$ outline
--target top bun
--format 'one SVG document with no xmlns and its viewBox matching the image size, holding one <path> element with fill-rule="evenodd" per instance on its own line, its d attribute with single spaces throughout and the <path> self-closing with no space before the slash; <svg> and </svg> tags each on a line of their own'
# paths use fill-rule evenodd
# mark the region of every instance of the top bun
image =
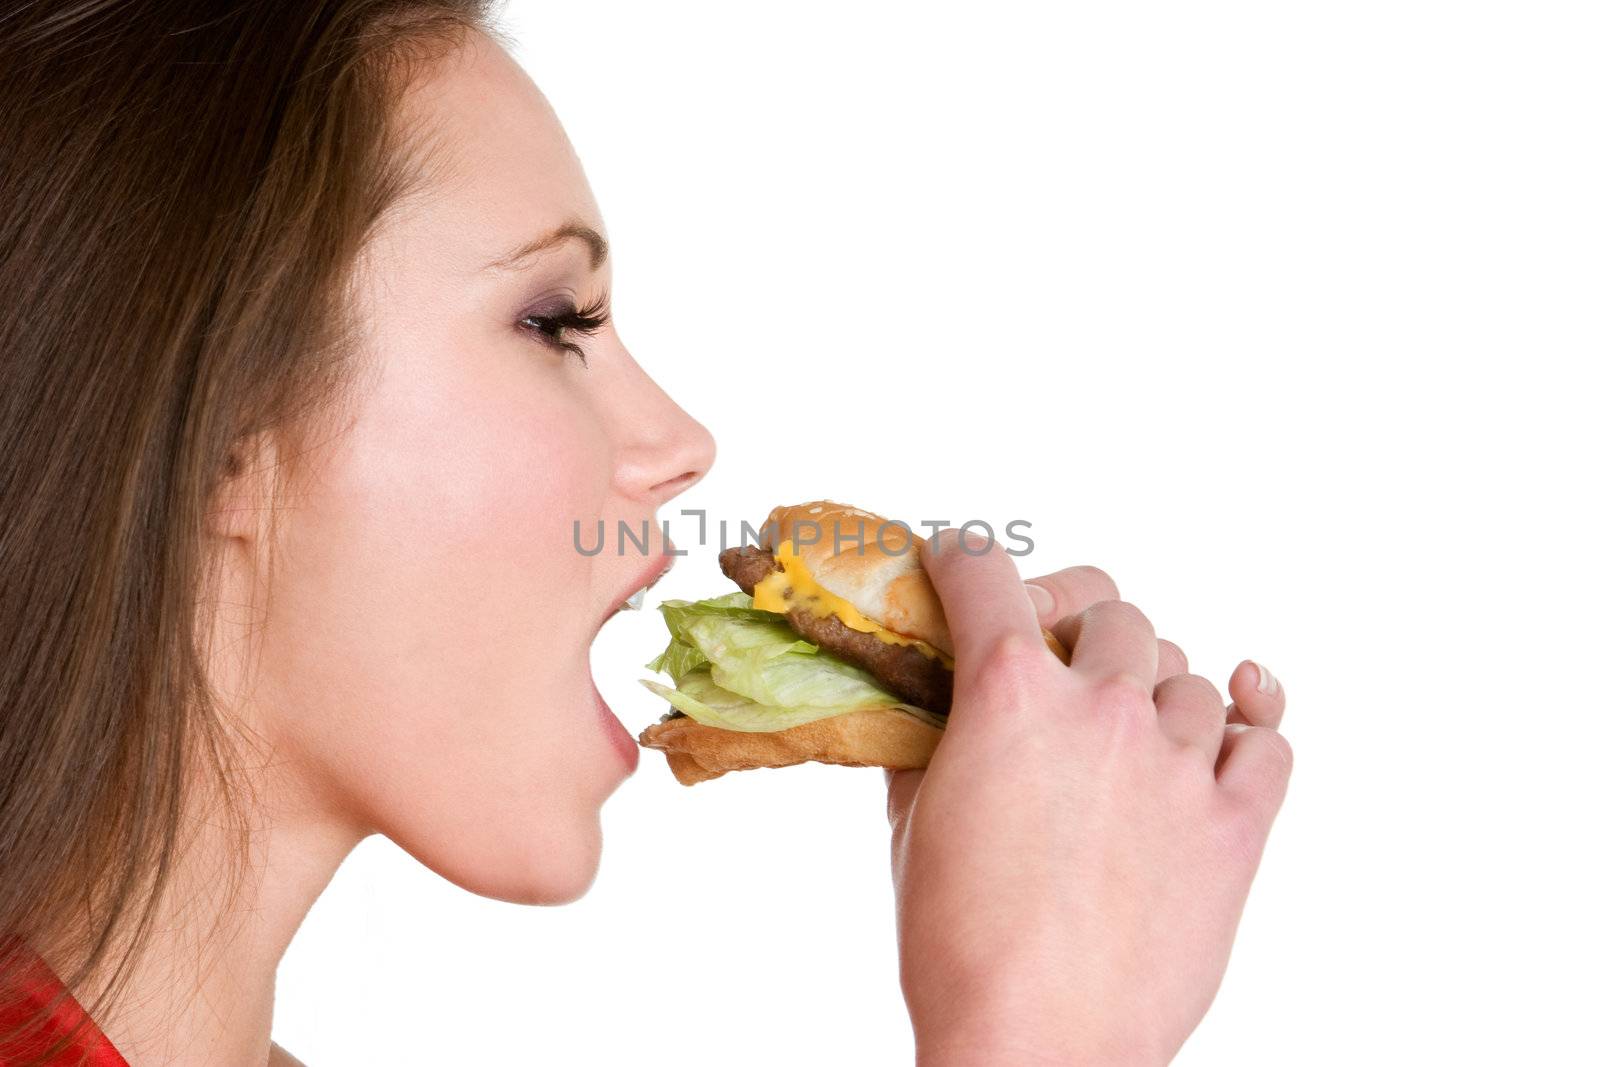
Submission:
<svg viewBox="0 0 1600 1067">
<path fill-rule="evenodd" d="M 825 500 L 774 508 L 761 528 L 762 547 L 775 550 L 781 542 L 788 541 L 814 580 L 829 592 L 846 599 L 870 619 L 892 631 L 921 640 L 946 653 L 954 653 L 949 628 L 933 585 L 920 564 L 919 554 L 927 540 L 913 533 L 907 524 L 889 520 L 870 512 Z"/>
<path fill-rule="evenodd" d="M 813 579 L 824 589 L 847 600 L 870 619 L 899 634 L 919 639 L 949 655 L 955 653 L 948 624 L 933 584 L 920 564 L 920 551 L 927 542 L 903 523 L 832 501 L 824 500 L 774 508 L 761 529 L 761 547 L 771 550 L 788 540 Z M 1052 632 L 1041 627 L 1044 642 L 1064 663 L 1068 656 Z"/>
</svg>

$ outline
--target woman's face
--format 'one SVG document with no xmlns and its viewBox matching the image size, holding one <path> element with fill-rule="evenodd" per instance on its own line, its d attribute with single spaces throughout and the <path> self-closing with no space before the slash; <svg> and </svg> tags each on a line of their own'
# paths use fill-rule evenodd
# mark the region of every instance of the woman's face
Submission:
<svg viewBox="0 0 1600 1067">
<path fill-rule="evenodd" d="M 625 598 L 657 578 L 669 560 L 654 511 L 703 475 L 714 457 L 713 439 L 642 372 L 611 327 L 555 338 L 583 346 L 588 365 L 546 336 L 563 313 L 604 298 L 611 276 L 603 251 L 579 234 L 526 250 L 569 223 L 605 232 L 579 161 L 544 97 L 499 45 L 477 36 L 410 91 L 403 114 L 434 133 L 425 188 L 379 227 L 357 278 L 367 372 L 337 432 L 311 442 L 283 513 L 256 697 L 275 753 L 318 800 L 359 829 L 382 832 L 446 878 L 478 893 L 525 902 L 569 900 L 585 891 L 598 864 L 600 804 L 636 766 L 638 748 L 599 697 L 590 674 L 588 652 L 599 628 Z M 617 552 L 617 523 L 637 533 L 648 520 L 648 551 Z M 575 523 L 588 550 L 604 526 L 605 551 L 587 556 L 575 547 Z"/>
</svg>

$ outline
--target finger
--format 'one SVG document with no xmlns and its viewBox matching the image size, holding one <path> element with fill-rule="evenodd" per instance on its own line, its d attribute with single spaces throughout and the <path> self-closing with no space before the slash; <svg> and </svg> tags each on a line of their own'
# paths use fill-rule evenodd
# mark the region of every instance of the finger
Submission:
<svg viewBox="0 0 1600 1067">
<path fill-rule="evenodd" d="M 1180 647 L 1164 638 L 1157 641 L 1158 651 L 1157 684 L 1168 678 L 1188 673 L 1189 668 L 1187 658 Z"/>
<path fill-rule="evenodd" d="M 1238 665 L 1229 680 L 1228 689 L 1233 701 L 1228 710 L 1228 722 L 1267 727 L 1277 729 L 1281 723 L 1286 705 L 1286 694 L 1279 680 L 1260 664 L 1247 660 Z"/>
<path fill-rule="evenodd" d="M 1071 652 L 1070 667 L 1084 675 L 1098 680 L 1125 674 L 1134 678 L 1148 691 L 1155 686 L 1158 660 L 1157 640 L 1152 625 L 1139 609 L 1123 600 L 1098 602 L 1077 616 L 1062 621 L 1056 628 L 1057 636 Z"/>
<path fill-rule="evenodd" d="M 1218 786 L 1239 800 L 1265 823 L 1269 825 L 1282 803 L 1293 763 L 1292 748 L 1278 731 L 1263 727 L 1232 724 L 1225 727 L 1217 765 Z"/>
<path fill-rule="evenodd" d="M 897 770 L 885 769 L 884 774 L 887 787 L 887 815 L 892 828 L 898 833 L 904 823 L 925 771 L 921 769 L 905 770 Z"/>
<path fill-rule="evenodd" d="M 1221 694 L 1209 681 L 1197 675 L 1186 673 L 1173 676 L 1159 682 L 1153 691 L 1158 720 L 1163 731 L 1175 744 L 1195 747 L 1206 754 L 1208 763 L 1214 764 L 1221 746 L 1225 719 L 1225 710 Z"/>
<path fill-rule="evenodd" d="M 1079 613 L 1098 601 L 1121 599 L 1116 585 L 1105 571 L 1093 566 L 1074 566 L 1040 577 L 1028 579 L 1025 584 L 1035 605 L 1039 624 L 1046 628 L 1051 628 L 1062 619 Z"/>
<path fill-rule="evenodd" d="M 897 887 L 901 884 L 905 854 L 904 841 L 909 823 L 911 809 L 924 774 L 922 769 L 894 770 L 884 771 L 887 788 L 887 813 L 891 828 L 890 854 L 892 880 Z"/>
<path fill-rule="evenodd" d="M 1012 558 L 991 539 L 953 528 L 942 530 L 921 547 L 921 562 L 934 586 L 948 621 L 959 680 L 963 663 L 983 663 L 998 641 L 1029 634 L 1042 650 L 1045 646 L 1032 601 L 1024 589 Z"/>
</svg>

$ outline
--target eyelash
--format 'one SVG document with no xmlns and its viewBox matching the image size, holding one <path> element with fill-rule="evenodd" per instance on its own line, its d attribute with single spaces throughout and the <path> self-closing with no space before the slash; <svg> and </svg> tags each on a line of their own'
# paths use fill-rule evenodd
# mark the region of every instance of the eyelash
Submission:
<svg viewBox="0 0 1600 1067">
<path fill-rule="evenodd" d="M 596 333 L 610 323 L 609 292 L 600 295 L 584 307 L 578 308 L 570 304 L 552 314 L 524 314 L 516 324 L 526 332 L 535 335 L 540 342 L 577 356 L 581 364 L 587 368 L 587 354 L 578 343 L 561 339 L 567 331 L 587 336 Z"/>
</svg>

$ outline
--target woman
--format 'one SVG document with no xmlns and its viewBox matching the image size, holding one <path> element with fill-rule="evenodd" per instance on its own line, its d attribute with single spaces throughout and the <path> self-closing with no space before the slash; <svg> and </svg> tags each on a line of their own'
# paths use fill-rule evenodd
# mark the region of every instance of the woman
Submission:
<svg viewBox="0 0 1600 1067">
<path fill-rule="evenodd" d="M 581 896 L 597 870 L 600 804 L 634 769 L 638 749 L 598 697 L 586 663 L 601 622 L 662 572 L 668 557 L 573 553 L 572 521 L 637 524 L 707 472 L 713 439 L 644 374 L 609 323 L 609 250 L 598 208 L 557 119 L 472 1 L 306 0 L 291 2 L 26 2 L 0 21 L 4 154 L 0 159 L 0 342 L 7 384 L 0 398 L 0 772 L 0 1062 L 66 1062 L 192 1064 L 294 1063 L 270 1041 L 274 970 L 293 932 L 344 856 L 368 834 L 383 833 L 456 885 L 504 900 L 555 904 Z M 1075 568 L 1022 584 L 1006 554 L 931 550 L 924 559 L 949 613 L 960 666 L 952 724 L 929 771 L 899 773 L 889 785 L 904 990 L 924 1062 L 1165 1061 L 1191 1031 L 1213 996 L 1289 767 L 1281 686 L 1248 661 L 1229 680 L 1229 708 L 1097 569 Z M 1040 621 L 1073 649 L 1070 670 L 1044 651 Z"/>
</svg>

